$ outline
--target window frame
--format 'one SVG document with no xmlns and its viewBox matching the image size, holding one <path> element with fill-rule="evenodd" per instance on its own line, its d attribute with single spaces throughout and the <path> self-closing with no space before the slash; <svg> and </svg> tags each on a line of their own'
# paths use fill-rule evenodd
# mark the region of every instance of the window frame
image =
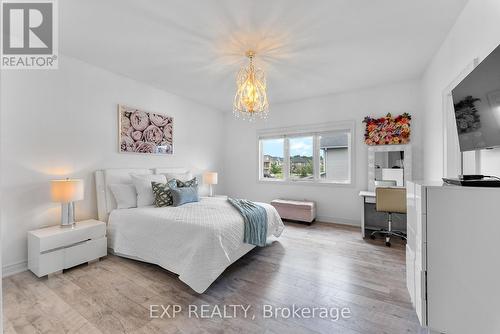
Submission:
<svg viewBox="0 0 500 334">
<path fill-rule="evenodd" d="M 258 180 L 265 182 L 282 182 L 285 180 L 285 176 L 288 175 L 288 164 L 285 160 L 285 156 L 287 155 L 286 145 L 287 141 L 284 136 L 273 136 L 267 137 L 258 137 Z M 264 155 L 262 151 L 263 151 L 263 145 L 262 140 L 267 140 L 280 139 L 284 139 L 283 148 L 283 162 L 282 169 L 284 177 L 281 179 L 265 178 L 263 174 L 264 170 L 264 163 L 263 159 Z"/>
<path fill-rule="evenodd" d="M 265 183 L 297 185 L 297 184 L 314 185 L 353 186 L 355 178 L 355 121 L 340 121 L 336 122 L 289 127 L 284 128 L 264 129 L 257 131 L 257 158 L 258 164 L 257 177 L 258 183 Z M 335 132 L 348 132 L 348 152 L 349 174 L 349 180 L 345 182 L 320 178 L 320 136 L 326 134 Z M 300 137 L 305 137 L 308 136 L 313 136 L 313 179 L 303 180 L 305 179 L 294 179 L 290 177 L 290 155 L 289 138 Z M 283 148 L 283 179 L 263 178 L 263 146 L 262 141 L 268 139 L 284 139 Z"/>
<path fill-rule="evenodd" d="M 313 162 L 313 180 L 317 179 L 316 178 L 316 165 L 315 161 L 316 159 L 315 155 L 316 143 L 316 134 L 310 133 L 306 133 L 304 134 L 299 134 L 287 136 L 283 137 L 285 138 L 285 145 L 288 146 L 288 155 L 283 159 L 287 159 L 288 163 L 288 169 L 287 174 L 285 174 L 286 177 L 284 179 L 288 178 L 289 181 L 294 182 L 298 182 L 302 181 L 306 182 L 311 182 L 311 180 L 306 180 L 298 178 L 292 178 L 290 173 L 291 171 L 291 167 L 290 163 L 291 159 L 290 152 L 290 139 L 296 138 L 311 137 L 312 137 L 312 141 L 313 147 L 312 146 Z"/>
</svg>

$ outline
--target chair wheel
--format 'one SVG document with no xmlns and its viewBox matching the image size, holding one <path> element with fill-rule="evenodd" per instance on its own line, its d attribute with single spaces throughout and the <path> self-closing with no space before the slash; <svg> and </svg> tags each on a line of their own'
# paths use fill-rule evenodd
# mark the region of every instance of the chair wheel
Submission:
<svg viewBox="0 0 500 334">
<path fill-rule="evenodd" d="M 391 247 L 391 243 L 389 242 L 385 242 L 385 244 L 387 247 Z"/>
<path fill-rule="evenodd" d="M 375 235 L 370 235 L 370 237 L 373 241 L 374 240 L 376 239 Z"/>
</svg>

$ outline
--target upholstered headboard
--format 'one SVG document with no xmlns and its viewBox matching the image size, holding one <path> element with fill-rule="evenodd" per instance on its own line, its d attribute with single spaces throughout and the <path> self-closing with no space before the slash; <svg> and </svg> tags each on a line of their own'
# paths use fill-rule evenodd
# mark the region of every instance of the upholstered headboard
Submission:
<svg viewBox="0 0 500 334">
<path fill-rule="evenodd" d="M 178 173 L 182 173 L 189 170 L 185 168 L 159 168 L 145 169 L 147 168 L 135 169 L 124 168 L 122 169 L 111 169 L 99 170 L 95 172 L 95 180 L 96 184 L 98 217 L 100 221 L 107 222 L 109 213 L 116 208 L 116 202 L 110 190 L 109 185 L 112 184 L 131 184 L 132 182 L 131 174 L 147 174 Z"/>
</svg>

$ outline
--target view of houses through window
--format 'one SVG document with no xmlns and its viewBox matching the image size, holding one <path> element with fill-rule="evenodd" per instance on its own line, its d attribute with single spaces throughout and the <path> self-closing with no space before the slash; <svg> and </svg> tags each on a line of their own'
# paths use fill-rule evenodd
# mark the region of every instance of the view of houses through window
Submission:
<svg viewBox="0 0 500 334">
<path fill-rule="evenodd" d="M 284 138 L 280 138 L 276 139 L 272 139 L 262 140 L 262 155 L 263 171 L 262 175 L 264 178 L 279 179 L 283 179 L 283 173 L 284 151 Z"/>
<path fill-rule="evenodd" d="M 307 136 L 305 137 L 294 137 L 289 139 L 290 160 L 290 178 L 295 179 L 314 179 L 313 142 L 313 136 Z"/>
<path fill-rule="evenodd" d="M 325 132 L 316 134 L 312 134 L 297 136 L 283 136 L 279 138 L 270 138 L 260 139 L 260 179 L 266 180 L 279 180 L 308 181 L 346 183 L 350 183 L 351 171 L 350 130 L 343 131 Z"/>
</svg>

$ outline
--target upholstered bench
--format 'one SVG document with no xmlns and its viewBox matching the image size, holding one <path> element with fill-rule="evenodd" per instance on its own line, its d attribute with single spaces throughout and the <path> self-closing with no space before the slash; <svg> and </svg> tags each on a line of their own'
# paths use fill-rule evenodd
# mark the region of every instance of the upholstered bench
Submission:
<svg viewBox="0 0 500 334">
<path fill-rule="evenodd" d="M 304 222 L 311 223 L 315 220 L 316 216 L 316 207 L 314 202 L 310 201 L 302 201 L 279 199 L 271 201 L 271 205 L 277 210 L 283 220 L 284 219 Z"/>
</svg>

